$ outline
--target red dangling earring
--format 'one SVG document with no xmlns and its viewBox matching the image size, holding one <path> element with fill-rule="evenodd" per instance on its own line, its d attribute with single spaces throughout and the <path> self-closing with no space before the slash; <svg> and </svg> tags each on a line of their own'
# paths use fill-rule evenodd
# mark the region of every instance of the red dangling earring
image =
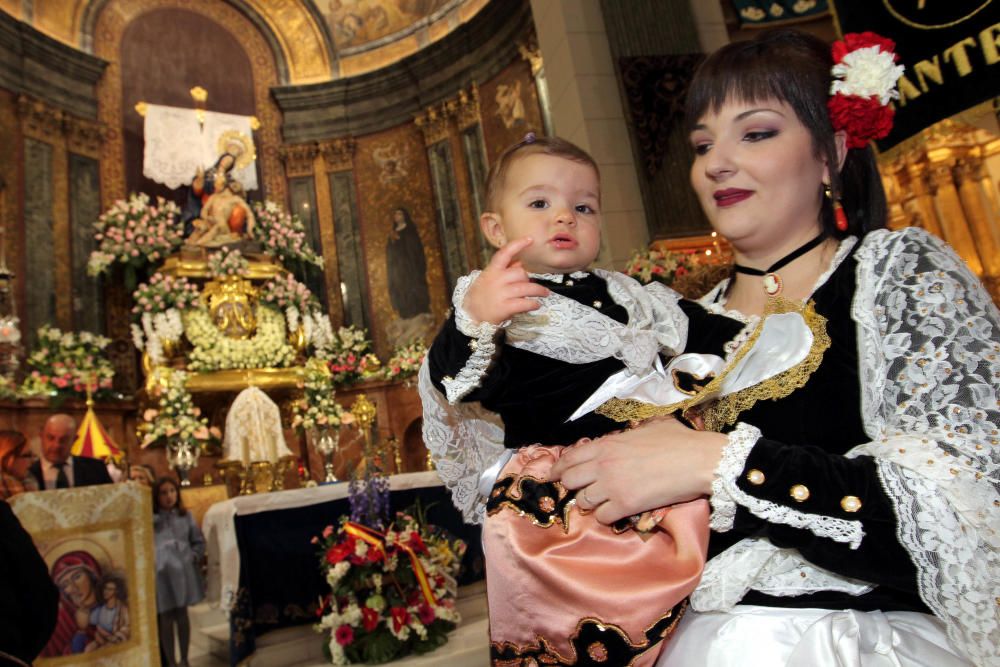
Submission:
<svg viewBox="0 0 1000 667">
<path fill-rule="evenodd" d="M 849 226 L 847 216 L 839 200 L 834 200 L 833 204 L 835 221 L 835 225 L 838 231 L 842 232 L 846 232 Z"/>
<path fill-rule="evenodd" d="M 843 233 L 847 231 L 849 227 L 847 216 L 840 202 L 839 198 L 835 199 L 832 196 L 830 185 L 824 183 L 824 194 L 827 198 L 832 200 L 832 204 L 834 212 L 835 226 L 838 231 Z"/>
</svg>

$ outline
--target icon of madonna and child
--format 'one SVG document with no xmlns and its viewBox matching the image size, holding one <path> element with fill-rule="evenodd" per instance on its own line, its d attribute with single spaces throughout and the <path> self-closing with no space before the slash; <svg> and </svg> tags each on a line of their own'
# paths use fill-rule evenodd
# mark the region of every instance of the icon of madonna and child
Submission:
<svg viewBox="0 0 1000 667">
<path fill-rule="evenodd" d="M 40 546 L 52 578 L 61 593 L 55 631 L 39 657 L 43 658 L 100 652 L 127 642 L 131 638 L 127 580 L 120 559 L 112 559 L 111 552 L 118 540 L 94 540 L 77 538 Z"/>
</svg>

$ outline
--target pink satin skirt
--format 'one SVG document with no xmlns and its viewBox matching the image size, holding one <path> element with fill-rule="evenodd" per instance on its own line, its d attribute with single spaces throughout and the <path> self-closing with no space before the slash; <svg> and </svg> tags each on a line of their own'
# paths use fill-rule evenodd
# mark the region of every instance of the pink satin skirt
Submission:
<svg viewBox="0 0 1000 667">
<path fill-rule="evenodd" d="M 502 470 L 492 491 L 483 528 L 491 641 L 491 658 L 494 666 L 594 664 L 646 666 L 654 664 L 664 639 L 669 638 L 686 607 L 686 598 L 698 584 L 705 562 L 709 533 L 709 504 L 702 499 L 664 509 L 656 528 L 643 535 L 628 527 L 607 527 L 576 507 L 574 495 L 559 483 L 548 481 L 550 469 L 565 448 L 556 446 L 521 447 Z"/>
</svg>

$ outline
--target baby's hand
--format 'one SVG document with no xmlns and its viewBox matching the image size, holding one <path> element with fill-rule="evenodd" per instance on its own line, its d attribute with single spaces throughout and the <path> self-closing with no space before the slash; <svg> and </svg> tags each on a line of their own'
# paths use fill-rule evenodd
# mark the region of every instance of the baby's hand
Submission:
<svg viewBox="0 0 1000 667">
<path fill-rule="evenodd" d="M 518 313 L 527 312 L 538 308 L 539 304 L 533 297 L 542 297 L 548 295 L 548 289 L 529 280 L 527 273 L 515 256 L 533 242 L 531 238 L 525 237 L 511 241 L 499 249 L 485 268 L 470 286 L 462 305 L 467 314 L 477 322 L 489 322 L 493 324 L 500 324 Z"/>
</svg>

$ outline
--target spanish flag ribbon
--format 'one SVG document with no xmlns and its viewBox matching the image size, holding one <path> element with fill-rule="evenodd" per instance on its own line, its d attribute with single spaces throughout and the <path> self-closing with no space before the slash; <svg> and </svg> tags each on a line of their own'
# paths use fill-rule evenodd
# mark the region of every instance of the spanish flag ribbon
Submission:
<svg viewBox="0 0 1000 667">
<path fill-rule="evenodd" d="M 408 555 L 423 596 L 429 605 L 437 607 L 437 601 L 434 595 L 428 578 L 422 564 L 413 548 L 402 542 L 393 543 Z M 385 554 L 385 533 L 373 529 L 351 521 L 346 521 L 343 527 L 344 532 L 364 541 L 372 547 L 377 548 Z"/>
</svg>

